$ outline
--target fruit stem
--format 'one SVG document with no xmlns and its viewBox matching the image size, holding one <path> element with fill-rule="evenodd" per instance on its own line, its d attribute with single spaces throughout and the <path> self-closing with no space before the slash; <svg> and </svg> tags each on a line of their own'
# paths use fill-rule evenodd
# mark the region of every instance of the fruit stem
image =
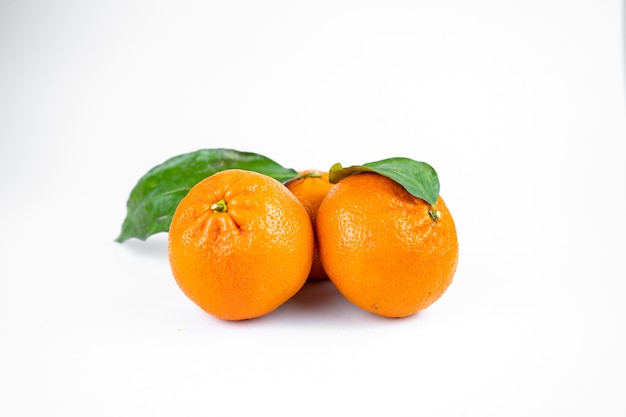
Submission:
<svg viewBox="0 0 626 417">
<path fill-rule="evenodd" d="M 228 211 L 228 207 L 224 199 L 221 200 L 211 205 L 210 209 L 216 211 L 214 212 L 224 213 Z"/>
<path fill-rule="evenodd" d="M 437 222 L 441 216 L 441 215 L 440 211 L 436 210 L 435 208 L 431 208 L 429 211 L 429 214 L 433 221 Z"/>
<path fill-rule="evenodd" d="M 321 178 L 323 174 L 321 171 L 316 170 L 312 170 L 308 172 L 299 176 L 301 178 Z"/>
</svg>

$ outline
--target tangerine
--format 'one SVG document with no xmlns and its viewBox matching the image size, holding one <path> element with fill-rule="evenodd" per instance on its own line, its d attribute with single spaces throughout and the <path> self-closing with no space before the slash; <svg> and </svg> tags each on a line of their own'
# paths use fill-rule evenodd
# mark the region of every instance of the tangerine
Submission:
<svg viewBox="0 0 626 417">
<path fill-rule="evenodd" d="M 287 188 L 298 198 L 308 213 L 315 233 L 317 212 L 323 200 L 333 185 L 329 181 L 329 173 L 316 170 L 308 170 L 299 172 L 299 176 L 286 184 Z M 313 263 L 308 278 L 314 280 L 319 279 L 327 279 L 328 277 L 322 266 L 316 236 L 314 246 Z"/>
<path fill-rule="evenodd" d="M 321 262 L 330 279 L 338 289 L 349 301 L 365 310 L 385 317 L 406 317 L 429 306 L 443 295 L 451 283 L 456 270 L 459 252 L 455 225 L 452 217 L 441 196 L 433 207 L 423 200 L 413 196 L 401 185 L 389 178 L 375 173 L 359 173 L 343 179 L 334 185 L 322 203 L 317 214 L 317 233 Z"/>
<path fill-rule="evenodd" d="M 273 311 L 293 296 L 305 283 L 312 264 L 314 239 L 312 226 L 307 212 L 300 202 L 284 185 L 270 177 L 256 172 L 237 169 L 229 169 L 218 172 L 196 184 L 178 204 L 170 225 L 168 242 L 169 258 L 173 275 L 178 285 L 187 297 L 209 314 L 224 320 L 243 320 L 262 316 Z"/>
</svg>

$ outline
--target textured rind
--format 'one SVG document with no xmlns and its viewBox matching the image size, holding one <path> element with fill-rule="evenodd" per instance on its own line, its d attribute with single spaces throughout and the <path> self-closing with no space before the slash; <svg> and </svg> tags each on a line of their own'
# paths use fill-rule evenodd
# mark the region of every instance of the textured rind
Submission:
<svg viewBox="0 0 626 417">
<path fill-rule="evenodd" d="M 313 249 L 313 231 L 306 211 L 296 198 L 279 182 L 264 175 L 248 171 L 228 170 L 216 174 L 198 183 L 179 204 L 172 220 L 169 238 L 169 256 L 173 275 L 182 291 L 193 301 L 208 313 L 225 320 L 241 320 L 262 316 L 274 310 L 294 295 L 304 284 L 311 266 Z M 229 211 L 222 213 L 212 210 L 211 205 L 223 199 L 226 203 Z"/>
<path fill-rule="evenodd" d="M 443 295 L 451 283 L 456 270 L 458 259 L 458 244 L 455 225 L 443 199 L 439 198 L 434 208 L 441 212 L 441 217 L 436 223 L 429 215 L 430 205 L 421 199 L 411 196 L 402 186 L 387 178 L 373 173 L 363 173 L 343 179 L 329 193 L 318 211 L 318 240 L 322 264 L 330 278 L 344 296 L 358 306 L 370 312 L 389 317 L 402 317 L 410 315 L 429 306 Z"/>
</svg>

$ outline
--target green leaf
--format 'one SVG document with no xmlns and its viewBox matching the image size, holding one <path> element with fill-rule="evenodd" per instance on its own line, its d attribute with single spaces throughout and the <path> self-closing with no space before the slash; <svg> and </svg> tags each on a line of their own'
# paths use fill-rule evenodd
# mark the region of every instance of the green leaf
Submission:
<svg viewBox="0 0 626 417">
<path fill-rule="evenodd" d="M 418 198 L 420 198 L 432 205 L 435 204 L 439 195 L 440 187 L 438 176 L 434 168 L 427 163 L 413 160 L 409 158 L 397 157 L 368 163 L 361 165 L 356 165 L 344 168 L 338 163 L 332 166 L 329 171 L 329 179 L 331 183 L 336 183 L 345 178 L 351 175 L 366 172 L 373 172 L 387 177 L 395 181 L 404 187 L 409 193 Z"/>
<path fill-rule="evenodd" d="M 283 183 L 297 177 L 298 173 L 294 169 L 285 168 L 264 156 L 258 154 L 227 149 L 218 148 L 214 149 L 204 149 L 172 157 L 161 164 L 154 167 L 141 178 L 132 190 L 127 202 L 127 214 L 122 226 L 122 230 L 116 241 L 121 243 L 131 238 L 146 239 L 151 235 L 161 232 L 167 232 L 177 206 L 192 187 L 205 178 L 217 172 L 228 169 L 242 169 L 258 172 L 269 176 Z"/>
</svg>

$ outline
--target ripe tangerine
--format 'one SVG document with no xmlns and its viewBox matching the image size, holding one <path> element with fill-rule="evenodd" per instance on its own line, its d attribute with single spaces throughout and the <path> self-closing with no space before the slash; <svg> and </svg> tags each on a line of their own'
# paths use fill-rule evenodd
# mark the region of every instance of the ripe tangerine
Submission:
<svg viewBox="0 0 626 417">
<path fill-rule="evenodd" d="M 270 313 L 292 297 L 305 283 L 312 264 L 314 239 L 312 226 L 307 212 L 294 195 L 281 183 L 268 176 L 251 171 L 230 169 L 216 173 L 195 185 L 178 205 L 170 225 L 168 246 L 170 263 L 175 280 L 181 289 L 191 300 L 208 313 L 224 320 L 240 320 L 254 318 Z"/>
<path fill-rule="evenodd" d="M 321 262 L 330 279 L 348 300 L 367 311 L 386 317 L 403 317 L 411 315 L 429 306 L 443 295 L 451 283 L 457 267 L 459 251 L 454 221 L 441 196 L 432 208 L 427 202 L 408 193 L 404 187 L 387 177 L 374 173 L 359 173 L 343 179 L 332 188 L 322 203 L 317 214 L 317 233 Z"/>
</svg>

